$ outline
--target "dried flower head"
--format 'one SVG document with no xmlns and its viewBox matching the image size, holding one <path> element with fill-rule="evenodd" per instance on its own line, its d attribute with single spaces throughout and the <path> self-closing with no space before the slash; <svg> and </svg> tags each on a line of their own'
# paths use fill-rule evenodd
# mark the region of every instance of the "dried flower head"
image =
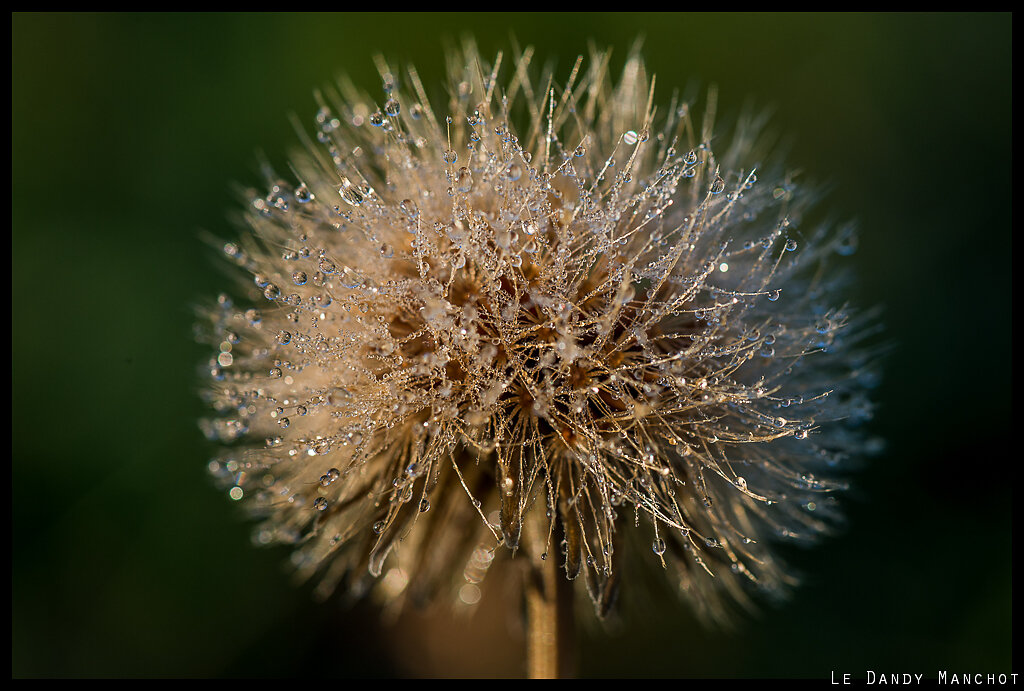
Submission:
<svg viewBox="0 0 1024 691">
<path fill-rule="evenodd" d="M 560 83 L 548 70 L 536 75 L 527 51 L 507 66 L 500 56 L 489 66 L 471 46 L 451 57 L 449 102 L 433 103 L 413 68 L 400 75 L 381 62 L 384 91 L 380 105 L 348 86 L 319 102 L 314 131 L 288 177 L 267 173 L 268 190 L 249 193 L 246 237 L 223 248 L 244 278 L 237 303 L 225 295 L 203 312 L 204 337 L 217 346 L 204 392 L 215 412 L 202 426 L 226 448 L 210 466 L 231 494 L 260 518 L 254 541 L 294 545 L 293 564 L 328 592 L 341 585 L 352 593 L 374 586 L 391 603 L 445 594 L 473 603 L 485 573 L 499 562 L 557 563 L 569 580 L 580 575 L 600 615 L 612 605 L 626 540 L 641 540 L 649 561 L 662 566 L 701 613 L 722 617 L 730 602 L 749 603 L 752 590 L 782 591 L 794 578 L 772 551 L 773 540 L 812 541 L 835 523 L 837 471 L 863 451 L 864 437 L 853 428 L 867 416 L 868 352 L 859 344 L 872 321 L 836 304 L 833 256 L 853 251 L 853 230 L 800 225 L 809 197 L 765 160 L 757 120 L 741 121 L 725 150 L 712 152 L 713 93 L 699 124 L 679 98 L 659 109 L 640 55 L 633 53 L 617 81 L 610 76 L 609 54 L 578 62 Z"/>
</svg>

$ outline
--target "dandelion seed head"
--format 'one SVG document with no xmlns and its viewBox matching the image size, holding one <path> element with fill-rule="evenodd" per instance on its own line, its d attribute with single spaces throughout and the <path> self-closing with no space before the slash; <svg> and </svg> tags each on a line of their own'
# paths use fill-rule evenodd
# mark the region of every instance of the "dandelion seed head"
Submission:
<svg viewBox="0 0 1024 691">
<path fill-rule="evenodd" d="M 757 119 L 738 124 L 731 145 L 712 151 L 713 103 L 700 123 L 678 98 L 660 108 L 640 55 L 633 53 L 616 79 L 604 53 L 577 62 L 568 75 L 534 74 L 530 52 L 488 63 L 470 46 L 451 58 L 448 102 L 431 101 L 414 68 L 400 73 L 381 63 L 382 101 L 347 87 L 320 100 L 303 150 L 286 176 L 267 169 L 265 189 L 248 192 L 245 236 L 222 247 L 240 282 L 202 311 L 202 337 L 217 348 L 205 369 L 204 394 L 213 411 L 201 428 L 224 449 L 209 467 L 230 494 L 258 518 L 254 542 L 291 544 L 296 572 L 317 579 L 321 591 L 376 592 L 389 603 L 445 596 L 468 605 L 479 601 L 486 574 L 498 561 L 556 559 L 568 579 L 580 578 L 600 615 L 612 606 L 627 541 L 637 541 L 704 616 L 721 618 L 763 592 L 781 592 L 796 580 L 772 547 L 777 541 L 811 542 L 835 525 L 844 468 L 864 452 L 866 438 L 857 425 L 869 417 L 870 352 L 862 345 L 873 319 L 844 306 L 835 259 L 856 249 L 854 230 L 802 226 L 810 198 L 793 179 L 759 158 Z"/>
</svg>

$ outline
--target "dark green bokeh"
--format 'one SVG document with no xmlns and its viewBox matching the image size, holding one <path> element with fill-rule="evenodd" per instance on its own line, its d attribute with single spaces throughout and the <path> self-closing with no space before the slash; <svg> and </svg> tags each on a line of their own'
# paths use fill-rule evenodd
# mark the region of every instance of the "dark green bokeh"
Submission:
<svg viewBox="0 0 1024 691">
<path fill-rule="evenodd" d="M 834 186 L 827 208 L 861 223 L 858 304 L 885 304 L 889 338 L 899 345 L 888 359 L 875 428 L 890 444 L 857 480 L 846 535 L 793 557 L 808 576 L 792 603 L 732 633 L 706 632 L 671 599 L 646 608 L 635 589 L 623 597 L 645 613 L 616 632 L 586 631 L 580 654 L 586 675 L 819 677 L 845 672 L 1009 672 L 1011 663 L 1011 453 L 1002 442 L 1010 423 L 1011 15 L 830 15 L 460 14 L 436 15 L 14 15 L 12 19 L 12 289 L 13 405 L 12 660 L 13 676 L 391 676 L 411 673 L 379 630 L 373 608 L 313 604 L 308 589 L 289 585 L 284 552 L 251 548 L 248 527 L 204 473 L 210 447 L 198 431 L 197 366 L 209 353 L 192 341 L 192 305 L 228 285 L 201 233 L 231 237 L 232 183 L 257 183 L 258 150 L 281 167 L 298 141 L 286 116 L 294 112 L 307 122 L 315 108 L 311 93 L 344 72 L 373 93 L 379 92 L 372 55 L 416 63 L 426 83 L 440 83 L 446 46 L 471 32 L 486 55 L 520 42 L 566 70 L 590 42 L 614 47 L 620 61 L 637 36 L 664 99 L 674 86 L 719 84 L 722 113 L 737 112 L 746 101 L 775 108 L 775 127 L 793 137 L 788 163 Z"/>
</svg>

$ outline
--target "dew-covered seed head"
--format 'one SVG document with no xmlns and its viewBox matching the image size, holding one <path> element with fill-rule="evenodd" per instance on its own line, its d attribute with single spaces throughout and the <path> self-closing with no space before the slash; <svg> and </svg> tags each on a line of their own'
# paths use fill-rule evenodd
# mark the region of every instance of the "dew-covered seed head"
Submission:
<svg viewBox="0 0 1024 691">
<path fill-rule="evenodd" d="M 450 102 L 426 103 L 415 72 L 382 71 L 383 99 L 346 88 L 322 100 L 311 122 L 315 144 L 292 162 L 292 183 L 269 173 L 266 188 L 249 193 L 245 238 L 224 245 L 224 255 L 246 282 L 231 299 L 224 295 L 202 313 L 205 338 L 218 349 L 206 368 L 205 395 L 212 411 L 201 427 L 224 447 L 210 467 L 226 489 L 260 521 L 258 544 L 293 544 L 295 568 L 327 592 L 341 584 L 356 593 L 374 585 L 388 602 L 446 596 L 463 605 L 478 598 L 487 572 L 513 559 L 550 560 L 590 593 L 599 614 L 607 612 L 627 555 L 662 569 L 703 615 L 723 618 L 733 604 L 787 588 L 795 580 L 772 546 L 777 541 L 812 542 L 836 523 L 842 467 L 867 450 L 861 423 L 870 417 L 871 317 L 847 309 L 835 260 L 857 248 L 854 230 L 800 227 L 808 196 L 748 129 L 710 138 L 715 123 L 689 106 L 655 110 L 643 61 L 634 53 L 617 81 L 608 76 L 600 56 L 570 75 L 536 74 L 503 58 L 490 64 L 468 47 L 450 74 L 456 87 Z"/>
</svg>

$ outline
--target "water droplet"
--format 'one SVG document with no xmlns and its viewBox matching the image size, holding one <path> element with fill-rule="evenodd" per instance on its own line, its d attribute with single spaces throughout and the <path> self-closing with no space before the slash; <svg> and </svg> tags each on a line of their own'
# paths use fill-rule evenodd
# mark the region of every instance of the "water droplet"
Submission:
<svg viewBox="0 0 1024 691">
<path fill-rule="evenodd" d="M 456 152 L 452 149 L 448 149 L 444 151 L 442 158 L 446 164 L 452 164 L 456 162 L 458 157 Z"/>
<path fill-rule="evenodd" d="M 711 194 L 718 194 L 722 192 L 725 188 L 725 182 L 720 176 L 716 176 L 715 180 L 711 183 L 710 190 Z"/>
<path fill-rule="evenodd" d="M 275 367 L 269 370 L 269 377 L 276 379 L 282 377 L 282 369 Z"/>
<path fill-rule="evenodd" d="M 626 132 L 623 136 L 623 142 L 627 145 L 631 146 L 637 143 L 638 139 L 638 136 L 636 132 L 632 130 Z"/>
<path fill-rule="evenodd" d="M 456 176 L 455 182 L 457 190 L 462 193 L 466 193 L 471 190 L 473 181 L 470 169 L 466 167 L 461 167 Z"/>
<path fill-rule="evenodd" d="M 391 117 L 396 117 L 399 115 L 401 107 L 398 101 L 394 99 L 389 99 L 385 104 L 384 109 L 386 114 Z"/>
<path fill-rule="evenodd" d="M 381 520 L 374 523 L 372 527 L 374 533 L 379 534 L 384 530 L 385 526 L 385 521 Z"/>
<path fill-rule="evenodd" d="M 847 228 L 842 233 L 836 245 L 836 252 L 842 256 L 848 256 L 854 254 L 858 246 L 858 240 L 856 232 L 853 228 Z"/>
<path fill-rule="evenodd" d="M 306 272 L 302 271 L 295 271 L 292 275 L 292 279 L 295 285 L 303 285 L 307 282 L 308 278 Z"/>
<path fill-rule="evenodd" d="M 362 204 L 364 197 L 360 190 L 347 181 L 346 180 L 339 190 L 339 194 L 346 203 L 352 206 L 358 206 Z"/>
<path fill-rule="evenodd" d="M 420 502 L 419 507 L 419 512 L 427 512 L 430 508 L 430 504 L 429 500 L 425 497 L 423 497 Z"/>
<path fill-rule="evenodd" d="M 664 554 L 667 548 L 665 540 L 659 537 L 654 540 L 652 544 L 652 549 L 654 553 L 660 556 Z"/>
<path fill-rule="evenodd" d="M 327 509 L 328 505 L 328 500 L 323 497 L 317 497 L 313 503 L 313 507 L 319 511 L 323 511 Z"/>
<path fill-rule="evenodd" d="M 781 291 L 777 289 L 768 292 L 767 296 L 769 301 L 776 301 L 780 298 Z"/>
</svg>

